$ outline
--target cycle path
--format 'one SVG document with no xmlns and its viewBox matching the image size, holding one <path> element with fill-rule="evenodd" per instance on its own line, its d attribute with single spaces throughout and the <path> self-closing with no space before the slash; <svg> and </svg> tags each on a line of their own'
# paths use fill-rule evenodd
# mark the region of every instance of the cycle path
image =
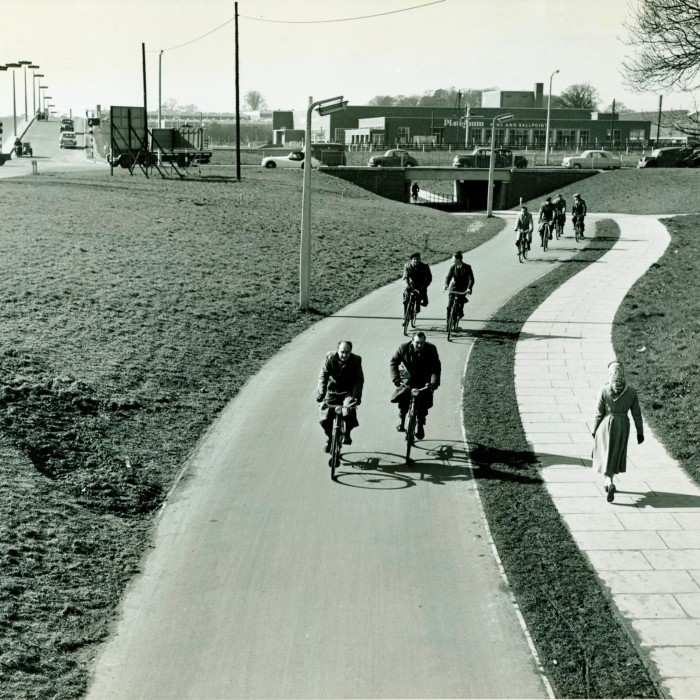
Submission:
<svg viewBox="0 0 700 700">
<path fill-rule="evenodd" d="M 607 364 L 616 359 L 612 343 L 612 325 L 617 309 L 636 280 L 663 255 L 671 239 L 665 227 L 654 217 L 612 215 L 621 228 L 621 238 L 611 251 L 557 289 L 530 317 L 516 346 L 515 381 L 519 409 L 528 440 L 545 468 L 541 472 L 559 512 L 610 594 L 620 614 L 659 675 L 670 698 L 700 698 L 700 490 L 665 450 L 645 420 L 645 443 L 637 446 L 633 428 L 628 455 L 628 471 L 616 478 L 617 489 L 613 504 L 606 501 L 602 477 L 591 469 L 592 428 L 597 390 L 607 379 Z M 645 352 L 641 342 L 637 352 Z"/>
<path fill-rule="evenodd" d="M 126 596 L 116 633 L 99 656 L 88 698 L 154 698 L 491 697 L 552 697 L 493 550 L 470 470 L 462 436 L 461 381 L 470 346 L 490 316 L 517 291 L 577 251 L 574 242 L 561 243 L 543 259 L 518 264 L 510 223 L 502 233 L 466 256 L 476 272 L 476 291 L 466 309 L 466 331 L 448 345 L 443 331 L 446 296 L 441 287 L 449 263 L 435 265 L 430 304 L 417 323 L 437 345 L 443 364 L 443 379 L 413 466 L 405 467 L 403 436 L 396 432 L 397 410 L 390 402 L 389 359 L 401 341 L 401 282 L 392 283 L 313 326 L 274 356 L 227 407 L 200 444 L 185 475 L 160 516 L 151 552 Z M 366 384 L 353 445 L 345 450 L 337 484 L 331 481 L 314 399 L 317 375 L 324 354 L 347 337 L 363 360 Z"/>
</svg>

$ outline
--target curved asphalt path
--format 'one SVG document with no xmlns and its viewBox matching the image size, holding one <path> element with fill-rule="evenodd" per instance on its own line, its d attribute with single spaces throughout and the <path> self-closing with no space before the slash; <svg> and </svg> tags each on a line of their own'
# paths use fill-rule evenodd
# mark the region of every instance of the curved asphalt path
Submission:
<svg viewBox="0 0 700 700">
<path fill-rule="evenodd" d="M 443 380 L 413 467 L 403 465 L 403 437 L 395 431 L 396 409 L 390 402 L 389 358 L 403 338 L 400 327 L 401 283 L 391 284 L 322 321 L 287 345 L 242 389 L 202 440 L 184 477 L 160 516 L 153 550 L 126 596 L 116 634 L 99 656 L 89 698 L 143 698 L 500 697 L 546 697 L 550 690 L 539 670 L 494 556 L 470 473 L 461 428 L 461 378 L 473 339 L 467 331 L 449 345 L 441 329 L 446 297 L 441 285 L 449 263 L 435 265 L 430 307 L 420 315 L 419 326 L 438 347 L 443 363 Z M 350 338 L 363 360 L 366 382 L 359 424 L 337 483 L 331 481 L 313 394 L 322 357 L 342 338 Z M 518 264 L 510 220 L 503 232 L 465 257 L 475 268 L 476 284 L 472 302 L 466 306 L 466 328 L 476 332 L 511 295 L 576 251 L 572 238 L 557 242 L 543 260 Z"/>
</svg>

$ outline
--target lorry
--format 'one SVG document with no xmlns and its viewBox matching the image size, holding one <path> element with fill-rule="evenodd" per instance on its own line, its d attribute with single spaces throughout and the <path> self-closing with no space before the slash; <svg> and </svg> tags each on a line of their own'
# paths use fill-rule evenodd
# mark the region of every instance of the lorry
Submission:
<svg viewBox="0 0 700 700">
<path fill-rule="evenodd" d="M 206 164 L 210 162 L 212 155 L 211 150 L 205 150 L 206 140 L 203 127 L 192 127 L 187 125 L 179 128 L 154 128 L 151 132 L 149 150 L 157 157 L 159 150 L 161 161 L 167 163 L 173 162 L 181 167 L 188 167 L 191 163 Z"/>
</svg>

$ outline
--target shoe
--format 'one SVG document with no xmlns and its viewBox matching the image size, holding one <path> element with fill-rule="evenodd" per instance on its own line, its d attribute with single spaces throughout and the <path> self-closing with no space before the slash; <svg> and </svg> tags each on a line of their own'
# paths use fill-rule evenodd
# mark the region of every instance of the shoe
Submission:
<svg viewBox="0 0 700 700">
<path fill-rule="evenodd" d="M 332 439 L 328 438 L 324 446 L 324 452 L 329 453 L 330 453 L 331 447 L 331 440 Z"/>
<path fill-rule="evenodd" d="M 345 445 L 350 445 L 352 444 L 352 440 L 350 435 L 349 434 L 344 436 L 343 443 Z"/>
<path fill-rule="evenodd" d="M 614 496 L 616 488 L 615 488 L 614 484 L 611 484 L 608 490 L 607 497 L 607 501 L 609 502 L 613 502 L 614 500 Z"/>
<path fill-rule="evenodd" d="M 416 432 L 416 439 L 421 440 L 425 438 L 424 426 L 419 424 L 417 427 Z"/>
<path fill-rule="evenodd" d="M 606 493 L 609 491 L 609 484 L 606 483 L 604 486 L 604 489 Z"/>
<path fill-rule="evenodd" d="M 406 429 L 403 423 L 400 424 L 396 426 L 396 430 L 399 432 L 406 432 Z"/>
</svg>

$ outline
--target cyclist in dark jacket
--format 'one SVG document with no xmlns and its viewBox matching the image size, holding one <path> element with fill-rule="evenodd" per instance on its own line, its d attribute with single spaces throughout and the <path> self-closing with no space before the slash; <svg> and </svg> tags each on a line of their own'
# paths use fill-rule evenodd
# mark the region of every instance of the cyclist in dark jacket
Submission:
<svg viewBox="0 0 700 700">
<path fill-rule="evenodd" d="M 339 341 L 337 351 L 326 353 L 319 375 L 316 396 L 316 401 L 321 404 L 320 409 L 320 422 L 327 438 L 325 449 L 326 453 L 330 451 L 332 427 L 335 414 L 331 407 L 342 405 L 345 425 L 345 433 L 344 444 L 353 444 L 349 433 L 359 425 L 356 413 L 356 407 L 361 403 L 364 380 L 361 357 L 352 353 L 352 343 L 347 340 Z"/>
<path fill-rule="evenodd" d="M 587 206 L 585 202 L 577 192 L 574 196 L 574 200 L 571 211 L 572 221 L 576 221 L 577 217 L 580 221 L 581 231 L 581 237 L 586 237 L 582 235 L 585 228 L 584 220 L 587 213 Z"/>
<path fill-rule="evenodd" d="M 453 255 L 453 263 L 449 269 L 445 282 L 445 290 L 448 290 L 448 310 L 452 296 L 454 296 L 459 318 L 463 318 L 463 308 L 467 297 L 463 294 L 457 294 L 453 295 L 452 292 L 466 292 L 471 295 L 475 280 L 471 266 L 463 262 L 463 256 L 462 252 L 458 251 Z"/>
<path fill-rule="evenodd" d="M 420 306 L 428 306 L 427 288 L 432 283 L 432 274 L 429 266 L 421 261 L 420 252 L 416 252 L 411 255 L 410 261 L 405 264 L 402 277 L 405 285 L 403 294 L 404 314 L 408 300 L 410 290 L 414 289 L 419 292 Z"/>
<path fill-rule="evenodd" d="M 412 340 L 399 346 L 390 361 L 390 372 L 391 380 L 397 388 L 390 401 L 399 405 L 400 421 L 397 430 L 405 433 L 405 419 L 411 399 L 410 388 L 421 389 L 427 385 L 431 386 L 429 390 L 421 391 L 416 398 L 416 412 L 418 425 L 415 436 L 419 439 L 424 439 L 424 428 L 428 411 L 433 406 L 433 392 L 440 386 L 441 364 L 437 349 L 433 344 L 427 342 L 425 334 L 421 331 L 414 333 Z"/>
<path fill-rule="evenodd" d="M 541 239 L 543 234 L 545 220 L 550 226 L 549 239 L 552 239 L 552 231 L 554 224 L 554 220 L 556 212 L 556 208 L 552 201 L 551 197 L 547 197 L 540 207 L 538 222 L 539 224 L 538 229 Z"/>
</svg>

